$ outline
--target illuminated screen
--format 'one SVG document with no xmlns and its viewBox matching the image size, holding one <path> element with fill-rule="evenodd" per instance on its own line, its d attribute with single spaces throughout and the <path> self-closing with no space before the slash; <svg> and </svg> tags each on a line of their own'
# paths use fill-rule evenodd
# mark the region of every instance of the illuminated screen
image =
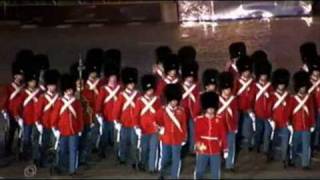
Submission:
<svg viewBox="0 0 320 180">
<path fill-rule="evenodd" d="M 199 1 L 190 1 L 178 1 L 179 16 L 179 20 L 184 22 L 189 21 L 204 21 L 227 20 L 239 19 L 254 18 L 269 18 L 275 16 L 303 16 L 311 14 L 312 5 L 312 1 L 247 1 L 209 1 L 205 0 Z"/>
</svg>

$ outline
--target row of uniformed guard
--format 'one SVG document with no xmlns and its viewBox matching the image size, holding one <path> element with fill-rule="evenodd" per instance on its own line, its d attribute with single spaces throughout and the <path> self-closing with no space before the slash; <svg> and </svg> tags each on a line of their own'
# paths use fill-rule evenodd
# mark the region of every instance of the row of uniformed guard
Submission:
<svg viewBox="0 0 320 180">
<path fill-rule="evenodd" d="M 251 56 L 247 55 L 245 43 L 236 41 L 229 46 L 230 59 L 227 63 L 226 70 L 220 73 L 214 68 L 205 69 L 202 78 L 203 92 L 198 79 L 198 66 L 195 49 L 191 46 L 182 47 L 176 56 L 167 45 L 156 48 L 157 61 L 153 67 L 153 73 L 141 76 L 141 91 L 137 89 L 138 79 L 138 70 L 132 67 L 121 67 L 121 51 L 114 49 L 104 51 L 97 48 L 89 50 L 83 66 L 82 61 L 72 64 L 69 73 L 60 75 L 59 71 L 49 68 L 49 61 L 45 55 L 35 55 L 29 50 L 20 51 L 12 65 L 13 82 L 8 85 L 6 102 L 2 113 L 8 124 L 6 139 L 6 153 L 11 154 L 15 133 L 18 129 L 19 157 L 23 159 L 31 156 L 37 166 L 47 166 L 49 162 L 49 154 L 51 150 L 57 154 L 53 163 L 59 170 L 67 170 L 71 175 L 75 174 L 77 167 L 88 163 L 92 151 L 98 151 L 99 157 L 106 158 L 106 153 L 117 156 L 121 164 L 131 165 L 135 168 L 152 172 L 160 172 L 161 177 L 179 178 L 181 166 L 181 158 L 188 152 L 196 155 L 195 178 L 202 178 L 206 167 L 210 166 L 212 178 L 220 178 L 221 156 L 225 158 L 225 169 L 235 170 L 236 154 L 243 148 L 253 149 L 266 154 L 269 161 L 278 153 L 285 166 L 292 163 L 297 165 L 300 161 L 304 168 L 310 168 L 311 152 L 319 146 L 320 126 L 320 64 L 315 44 L 310 42 L 303 44 L 300 48 L 303 63 L 303 67 L 293 75 L 294 95 L 287 90 L 290 79 L 290 72 L 282 67 L 272 72 L 272 66 L 265 52 L 260 50 L 254 52 Z"/>
</svg>

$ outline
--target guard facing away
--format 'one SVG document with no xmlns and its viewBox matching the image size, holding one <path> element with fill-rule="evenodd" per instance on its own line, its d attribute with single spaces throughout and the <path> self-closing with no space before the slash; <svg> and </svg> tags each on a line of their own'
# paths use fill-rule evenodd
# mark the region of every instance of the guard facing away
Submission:
<svg viewBox="0 0 320 180">
<path fill-rule="evenodd" d="M 283 163 L 285 169 L 288 165 L 290 160 L 289 157 L 289 137 L 293 135 L 293 131 L 292 126 L 289 126 L 290 114 L 291 114 L 290 109 L 290 94 L 287 89 L 289 85 L 290 77 L 290 72 L 286 69 L 281 68 L 274 71 L 272 75 L 272 85 L 274 90 L 271 95 L 269 102 L 269 108 L 270 119 L 275 125 L 275 129 L 271 137 L 271 139 L 273 135 L 272 148 L 271 152 L 272 152 L 273 157 L 271 158 L 275 158 L 277 154 L 280 154 L 280 158 Z M 280 152 L 275 150 L 280 149 Z M 289 130 L 290 127 L 290 132 Z"/>
<path fill-rule="evenodd" d="M 306 71 L 304 72 L 309 72 L 310 70 L 310 66 L 313 62 L 313 61 L 317 60 L 318 56 L 316 44 L 313 42 L 304 42 L 300 47 L 300 54 L 302 63 L 301 70 Z"/>
<path fill-rule="evenodd" d="M 204 90 L 203 92 L 218 92 L 218 83 L 219 71 L 215 69 L 213 69 L 209 68 L 205 70 L 202 75 L 202 82 Z"/>
<path fill-rule="evenodd" d="M 246 56 L 247 54 L 246 50 L 246 46 L 244 42 L 235 42 L 231 44 L 230 43 L 229 50 L 230 60 L 228 61 L 226 65 L 225 70 L 230 72 L 234 75 L 235 79 L 237 76 L 238 78 L 239 72 L 237 65 L 237 62 L 241 56 Z"/>
<path fill-rule="evenodd" d="M 134 110 L 136 106 L 136 101 L 139 96 L 139 92 L 136 90 L 138 81 L 138 72 L 136 68 L 127 67 L 127 68 L 122 69 L 121 75 L 123 86 L 124 84 L 124 90 L 121 91 L 119 97 L 115 102 L 112 111 L 112 116 L 115 124 L 115 128 L 117 132 L 116 142 L 120 144 L 119 151 L 119 156 L 120 164 L 126 164 L 130 165 L 135 169 L 138 164 L 138 152 L 137 143 L 141 137 L 141 131 L 137 127 L 137 120 L 134 115 Z"/>
<path fill-rule="evenodd" d="M 211 174 L 210 178 L 215 179 L 220 179 L 221 169 L 221 154 L 224 158 L 228 157 L 227 132 L 226 132 L 224 120 L 217 113 L 219 106 L 219 97 L 216 93 L 212 92 L 208 92 L 201 95 L 202 114 L 196 118 L 195 131 L 196 153 L 197 151 L 196 162 L 196 166 L 194 174 L 194 179 L 203 179 L 206 170 L 209 164 Z"/>
<path fill-rule="evenodd" d="M 233 76 L 231 72 L 222 72 L 219 77 L 220 96 L 219 99 L 219 109 L 218 109 L 216 114 L 220 116 L 224 123 L 227 134 L 228 148 L 228 156 L 225 163 L 225 168 L 228 170 L 234 171 L 235 169 L 235 158 L 237 150 L 236 147 L 236 136 L 238 132 L 239 112 L 238 101 L 237 97 L 233 94 L 234 82 Z"/>
<path fill-rule="evenodd" d="M 159 153 L 158 148 L 159 144 L 158 131 L 157 118 L 156 113 L 161 107 L 161 102 L 159 97 L 155 95 L 156 79 L 156 75 L 147 74 L 141 77 L 141 86 L 144 94 L 137 99 L 135 110 L 135 116 L 138 122 L 137 128 L 141 131 L 141 141 L 137 145 L 141 150 L 140 154 L 141 160 L 141 169 L 152 173 L 156 172 Z"/>
<path fill-rule="evenodd" d="M 59 167 L 61 171 L 67 171 L 71 176 L 75 175 L 78 167 L 79 147 L 79 138 L 81 137 L 84 125 L 83 118 L 83 109 L 80 101 L 75 97 L 76 85 L 75 79 L 69 74 L 63 74 L 61 77 L 61 86 L 60 88 L 63 93 L 61 98 L 59 98 L 54 108 L 52 116 L 53 120 L 53 129 L 54 135 L 58 143 L 55 148 L 59 148 Z"/>
<path fill-rule="evenodd" d="M 164 61 L 168 60 L 168 57 L 172 54 L 172 50 L 167 46 L 160 46 L 155 49 L 156 63 L 153 65 L 152 70 L 153 74 L 155 74 L 159 80 L 165 78 Z"/>
<path fill-rule="evenodd" d="M 299 71 L 294 74 L 293 78 L 294 82 L 294 89 L 296 93 L 290 100 L 291 114 L 291 122 L 289 123 L 293 128 L 293 135 L 292 139 L 293 149 L 293 160 L 296 165 L 301 165 L 305 169 L 310 169 L 311 149 L 311 134 L 315 129 L 315 120 L 314 105 L 312 97 L 308 93 L 310 86 L 309 76 L 307 72 L 303 71 Z M 292 130 L 291 126 L 289 129 Z M 298 161 L 301 160 L 301 163 Z"/>
<path fill-rule="evenodd" d="M 160 179 L 165 178 L 168 174 L 170 179 L 178 179 L 180 175 L 181 165 L 181 152 L 182 146 L 186 145 L 187 137 L 187 119 L 185 111 L 179 104 L 182 98 L 182 88 L 180 84 L 170 84 L 165 87 L 165 96 L 167 101 L 166 105 L 159 109 L 157 113 L 157 121 L 159 126 L 160 142 L 160 157 L 159 161 Z"/>
</svg>

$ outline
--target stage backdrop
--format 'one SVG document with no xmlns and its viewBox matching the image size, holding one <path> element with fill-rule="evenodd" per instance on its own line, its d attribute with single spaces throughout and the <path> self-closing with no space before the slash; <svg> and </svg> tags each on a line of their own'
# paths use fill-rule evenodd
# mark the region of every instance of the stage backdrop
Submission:
<svg viewBox="0 0 320 180">
<path fill-rule="evenodd" d="M 312 1 L 273 1 L 211 1 L 204 0 L 200 1 L 178 1 L 179 21 L 204 21 L 227 20 L 239 19 L 254 18 L 267 18 L 275 16 L 301 16 L 310 15 L 312 8 Z"/>
</svg>

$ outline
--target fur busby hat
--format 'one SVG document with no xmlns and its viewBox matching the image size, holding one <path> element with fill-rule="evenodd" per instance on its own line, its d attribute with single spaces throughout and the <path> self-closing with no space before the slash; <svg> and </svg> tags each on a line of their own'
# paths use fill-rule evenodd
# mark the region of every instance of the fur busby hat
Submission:
<svg viewBox="0 0 320 180">
<path fill-rule="evenodd" d="M 169 59 L 165 60 L 163 65 L 165 73 L 167 73 L 172 70 L 176 70 L 178 73 L 179 69 L 179 63 L 177 55 L 173 54 L 172 54 L 167 58 Z"/>
<path fill-rule="evenodd" d="M 32 63 L 34 58 L 34 54 L 32 50 L 28 49 L 23 49 L 19 51 L 16 54 L 15 61 L 21 66 L 25 69 L 29 66 L 30 66 L 30 63 Z"/>
<path fill-rule="evenodd" d="M 132 83 L 133 83 L 137 84 L 138 82 L 138 70 L 136 68 L 128 67 L 124 67 L 126 68 L 122 69 L 121 74 L 122 83 L 126 85 Z"/>
<path fill-rule="evenodd" d="M 214 92 L 206 92 L 201 95 L 201 107 L 203 111 L 209 108 L 215 108 L 213 109 L 217 110 L 219 106 L 219 96 Z"/>
<path fill-rule="evenodd" d="M 170 47 L 168 46 L 160 46 L 156 48 L 155 51 L 156 61 L 157 65 L 159 63 L 163 63 L 172 53 L 172 51 Z"/>
<path fill-rule="evenodd" d="M 196 80 L 198 76 L 198 74 L 199 66 L 197 62 L 196 61 L 192 61 L 188 63 L 182 65 L 181 72 L 182 78 L 185 79 L 186 77 L 190 77 L 191 76 L 195 78 Z"/>
<path fill-rule="evenodd" d="M 196 61 L 196 57 L 197 53 L 195 48 L 193 46 L 189 45 L 181 47 L 178 51 L 178 57 L 181 64 L 182 65 L 186 63 L 188 63 L 192 61 Z"/>
<path fill-rule="evenodd" d="M 44 74 L 44 81 L 46 85 L 57 85 L 59 81 L 60 77 L 60 74 L 58 70 L 54 69 L 51 69 L 47 70 Z"/>
<path fill-rule="evenodd" d="M 25 78 L 25 81 L 28 82 L 34 80 L 38 82 L 39 78 L 39 72 L 37 68 L 32 64 L 30 64 L 27 69 L 26 69 L 24 74 Z"/>
<path fill-rule="evenodd" d="M 103 49 L 99 48 L 92 48 L 87 51 L 85 62 L 86 70 L 89 72 L 87 73 L 95 72 L 99 75 L 100 75 L 101 69 L 101 65 L 102 67 L 104 57 L 104 53 Z"/>
<path fill-rule="evenodd" d="M 76 88 L 76 84 L 75 80 L 77 80 L 70 74 L 65 73 L 67 74 L 62 74 L 60 80 L 60 88 L 62 92 L 64 92 L 69 89 L 71 89 L 75 90 Z"/>
<path fill-rule="evenodd" d="M 166 98 L 167 102 L 169 102 L 173 100 L 181 101 L 180 100 L 182 99 L 182 95 L 183 91 L 182 90 L 182 86 L 178 83 L 174 84 L 170 84 L 166 85 L 164 93 Z"/>
<path fill-rule="evenodd" d="M 309 74 L 307 72 L 303 71 L 302 72 L 301 70 L 297 72 L 293 75 L 294 87 L 295 92 L 298 92 L 300 88 L 305 87 L 308 89 L 310 86 L 311 85 L 309 79 Z"/>
<path fill-rule="evenodd" d="M 236 63 L 237 68 L 239 72 L 240 73 L 241 73 L 248 70 L 248 71 L 252 72 L 253 68 L 253 64 L 251 58 L 248 56 L 241 56 L 237 62 Z"/>
<path fill-rule="evenodd" d="M 311 60 L 307 65 L 309 69 L 310 73 L 312 73 L 314 71 L 320 71 L 320 57 L 315 58 L 312 62 Z"/>
<path fill-rule="evenodd" d="M 111 66 L 116 67 L 120 70 L 122 62 L 122 55 L 120 50 L 118 49 L 109 49 L 104 52 L 104 66 Z"/>
<path fill-rule="evenodd" d="M 147 75 L 143 75 L 141 79 L 141 84 L 143 92 L 144 91 L 146 91 L 150 89 L 155 89 L 156 87 L 156 76 L 155 76 L 151 74 L 145 74 Z"/>
<path fill-rule="evenodd" d="M 18 74 L 23 75 L 25 71 L 25 67 L 23 67 L 23 63 L 22 65 L 19 61 L 14 61 L 11 66 L 12 77 L 13 76 Z"/>
<path fill-rule="evenodd" d="M 76 80 L 80 79 L 79 68 L 79 62 L 76 62 L 72 64 L 69 69 L 70 75 L 76 79 L 74 80 Z M 85 66 L 83 66 L 81 70 L 82 74 L 82 78 L 85 82 L 88 78 L 88 73 Z"/>
<path fill-rule="evenodd" d="M 287 87 L 288 87 L 290 79 L 290 72 L 286 69 L 282 68 L 278 68 L 280 69 L 275 70 L 272 75 L 272 84 L 275 89 L 276 89 L 278 85 L 283 84 Z"/>
<path fill-rule="evenodd" d="M 93 72 L 95 72 L 99 75 L 100 75 L 101 69 L 101 64 L 97 61 L 90 61 L 86 63 L 85 66 L 86 70 L 88 73 L 89 74 Z"/>
<path fill-rule="evenodd" d="M 237 58 L 241 57 L 239 56 L 243 56 L 247 55 L 246 48 L 246 46 L 244 42 L 235 42 L 231 44 L 230 43 L 229 49 L 230 59 Z"/>
<path fill-rule="evenodd" d="M 37 65 L 37 68 L 39 71 L 44 70 L 48 70 L 50 67 L 49 59 L 47 55 L 43 54 L 36 54 L 34 57 L 34 58 L 33 62 L 34 60 L 36 67 Z"/>
<path fill-rule="evenodd" d="M 221 90 L 227 89 L 230 88 L 232 89 L 234 84 L 234 78 L 232 73 L 227 71 L 223 72 L 219 75 L 219 86 Z"/>
<path fill-rule="evenodd" d="M 104 69 L 104 76 L 108 78 L 109 77 L 113 75 L 117 76 L 118 78 L 120 75 L 120 67 L 119 67 L 115 65 L 108 65 L 110 66 L 105 66 Z"/>
<path fill-rule="evenodd" d="M 266 59 L 264 60 L 255 62 L 255 66 L 254 69 L 257 80 L 262 75 L 267 75 L 268 77 L 268 79 L 271 75 L 272 70 L 272 66 L 270 62 Z"/>
<path fill-rule="evenodd" d="M 214 84 L 214 85 L 218 84 L 218 80 L 219 72 L 218 70 L 209 68 L 210 69 L 206 69 L 203 73 L 202 76 L 202 80 L 203 86 L 208 86 L 206 85 Z"/>
<path fill-rule="evenodd" d="M 313 60 L 318 56 L 317 52 L 317 48 L 315 43 L 313 42 L 307 42 L 303 43 L 300 47 L 300 51 L 301 59 L 303 63 L 308 63 L 308 62 Z"/>
</svg>

